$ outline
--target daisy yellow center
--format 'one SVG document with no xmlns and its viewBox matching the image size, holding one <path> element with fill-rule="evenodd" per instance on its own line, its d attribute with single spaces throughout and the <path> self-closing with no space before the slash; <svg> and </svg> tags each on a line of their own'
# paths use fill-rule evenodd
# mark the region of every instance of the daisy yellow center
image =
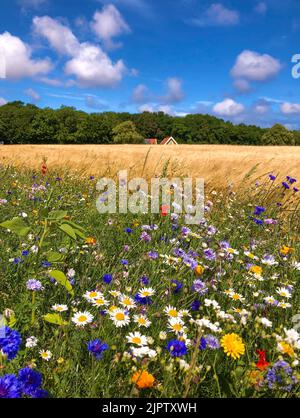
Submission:
<svg viewBox="0 0 300 418">
<path fill-rule="evenodd" d="M 146 297 L 150 296 L 150 292 L 146 291 L 144 291 L 143 293 L 142 291 L 142 296 L 145 297 Z"/>
<path fill-rule="evenodd" d="M 97 301 L 96 299 L 96 304 L 99 305 L 103 305 L 104 303 L 104 299 L 98 299 Z"/>
<path fill-rule="evenodd" d="M 63 312 L 63 308 L 61 307 L 56 307 L 56 310 L 61 312 L 62 310 Z"/>
<path fill-rule="evenodd" d="M 130 305 L 132 304 L 131 300 L 127 298 L 126 297 L 123 301 L 124 304 L 129 306 Z"/>
<path fill-rule="evenodd" d="M 134 337 L 133 339 L 132 337 L 132 342 L 136 344 L 140 344 L 141 343 L 141 339 L 138 337 Z"/>
<path fill-rule="evenodd" d="M 83 315 L 82 315 L 78 317 L 78 321 L 81 322 L 85 322 L 87 320 L 87 316 Z"/>
<path fill-rule="evenodd" d="M 138 322 L 143 325 L 146 323 L 145 319 L 143 318 L 139 318 Z"/>
<path fill-rule="evenodd" d="M 241 297 L 237 294 L 235 294 L 232 296 L 234 300 L 239 300 L 240 298 Z"/>
<path fill-rule="evenodd" d="M 126 318 L 125 317 L 124 313 L 117 313 L 115 317 L 117 321 L 122 321 Z"/>
<path fill-rule="evenodd" d="M 42 358 L 48 358 L 48 353 L 45 353 L 45 352 L 41 354 Z"/>
<path fill-rule="evenodd" d="M 176 331 L 180 331 L 182 329 L 182 325 L 180 324 L 175 324 L 171 327 Z"/>
<path fill-rule="evenodd" d="M 95 292 L 91 292 L 90 295 L 91 298 L 93 298 L 97 296 L 97 293 Z"/>
<path fill-rule="evenodd" d="M 178 312 L 176 310 L 172 309 L 169 311 L 169 315 L 172 317 L 177 317 L 178 316 Z"/>
</svg>

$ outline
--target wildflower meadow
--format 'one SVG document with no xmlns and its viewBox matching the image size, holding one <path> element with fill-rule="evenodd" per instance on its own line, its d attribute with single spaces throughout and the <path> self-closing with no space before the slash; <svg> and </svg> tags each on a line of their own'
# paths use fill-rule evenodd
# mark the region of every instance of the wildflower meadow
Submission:
<svg viewBox="0 0 300 418">
<path fill-rule="evenodd" d="M 284 397 L 298 397 L 300 393 L 300 251 L 299 244 L 300 222 L 300 204 L 296 180 L 288 174 L 267 173 L 257 179 L 249 175 L 239 184 L 216 190 L 211 183 L 205 188 L 205 216 L 197 225 L 185 225 L 184 218 L 164 209 L 158 214 L 99 214 L 95 203 L 97 198 L 96 179 L 92 174 L 80 178 L 70 172 L 59 173 L 49 170 L 45 163 L 41 173 L 1 166 L 0 171 L 0 352 L 0 398 L 110 398 L 139 397 L 143 398 Z"/>
</svg>

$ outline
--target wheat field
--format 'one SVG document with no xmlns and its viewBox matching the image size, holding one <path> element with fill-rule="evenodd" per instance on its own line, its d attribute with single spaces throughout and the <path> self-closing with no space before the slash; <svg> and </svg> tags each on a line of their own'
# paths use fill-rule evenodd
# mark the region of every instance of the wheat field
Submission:
<svg viewBox="0 0 300 418">
<path fill-rule="evenodd" d="M 159 175 L 163 172 L 169 175 L 199 177 L 204 178 L 206 182 L 218 186 L 223 186 L 229 183 L 239 183 L 249 172 L 258 178 L 262 175 L 271 172 L 276 174 L 296 176 L 300 175 L 300 147 L 264 147 L 221 145 L 186 145 L 172 146 L 124 145 L 1 145 L 0 150 L 0 162 L 5 165 L 20 166 L 37 169 L 41 167 L 42 159 L 46 157 L 48 169 L 53 169 L 62 174 L 67 170 L 72 170 L 80 174 L 100 176 L 107 175 L 113 177 L 121 170 L 127 169 L 130 176 L 142 176 L 148 178 Z"/>
</svg>

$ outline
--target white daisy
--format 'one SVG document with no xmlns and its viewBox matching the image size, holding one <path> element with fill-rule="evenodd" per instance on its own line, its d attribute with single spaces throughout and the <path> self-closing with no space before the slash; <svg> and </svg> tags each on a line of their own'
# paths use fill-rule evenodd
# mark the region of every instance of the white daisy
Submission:
<svg viewBox="0 0 300 418">
<path fill-rule="evenodd" d="M 84 294 L 84 298 L 88 300 L 90 302 L 95 301 L 93 300 L 98 299 L 104 296 L 103 295 L 101 292 L 95 291 L 88 291 Z"/>
<path fill-rule="evenodd" d="M 288 299 L 292 296 L 288 289 L 287 289 L 283 287 L 279 288 L 277 288 L 276 292 L 282 297 L 284 297 Z"/>
<path fill-rule="evenodd" d="M 127 325 L 130 323 L 130 319 L 128 315 L 124 310 L 118 308 L 110 312 L 110 317 L 113 321 L 117 328 L 118 327 L 122 327 Z"/>
<path fill-rule="evenodd" d="M 271 328 L 273 324 L 272 323 L 271 321 L 264 317 L 260 318 L 260 323 L 264 326 L 268 328 Z"/>
<path fill-rule="evenodd" d="M 28 348 L 33 348 L 37 345 L 38 341 L 39 340 L 35 337 L 33 336 L 26 338 L 26 342 L 25 346 Z"/>
<path fill-rule="evenodd" d="M 116 290 L 112 290 L 108 292 L 112 295 L 111 296 L 115 297 L 119 297 L 121 294 L 121 292 Z"/>
<path fill-rule="evenodd" d="M 76 326 L 82 327 L 92 322 L 93 320 L 93 315 L 88 312 L 89 311 L 86 311 L 82 312 L 77 312 L 72 318 L 72 322 L 74 322 Z"/>
<path fill-rule="evenodd" d="M 150 288 L 142 288 L 138 293 L 139 296 L 144 298 L 149 297 L 154 295 L 155 293 L 154 289 Z"/>
<path fill-rule="evenodd" d="M 140 358 L 148 357 L 149 358 L 153 358 L 157 356 L 157 352 L 154 350 L 146 346 L 142 346 L 144 347 L 131 347 L 131 351 L 133 356 Z"/>
<path fill-rule="evenodd" d="M 164 311 L 169 317 L 174 318 L 179 318 L 183 315 L 174 307 L 169 305 L 170 306 L 167 306 L 164 310 Z"/>
<path fill-rule="evenodd" d="M 138 324 L 140 326 L 138 327 L 143 327 L 147 328 L 151 325 L 151 321 L 146 317 L 143 315 L 135 315 L 134 318 L 134 322 Z"/>
<path fill-rule="evenodd" d="M 143 335 L 139 332 L 133 332 L 135 333 L 130 333 L 128 334 L 130 335 L 126 336 L 127 342 L 131 344 L 135 344 L 139 346 L 146 346 L 147 344 L 147 337 Z"/>
<path fill-rule="evenodd" d="M 171 318 L 169 319 L 168 328 L 176 334 L 180 334 L 185 333 L 186 329 L 186 328 L 183 321 L 179 318 Z"/>
<path fill-rule="evenodd" d="M 291 307 L 292 305 L 289 303 L 283 302 L 279 302 L 278 304 L 278 308 L 279 307 L 283 309 L 286 309 Z"/>
<path fill-rule="evenodd" d="M 108 305 L 109 302 L 103 297 L 100 297 L 100 298 L 93 300 L 92 304 L 97 307 L 100 307 Z"/>
<path fill-rule="evenodd" d="M 52 306 L 52 310 L 56 311 L 57 312 L 63 312 L 68 311 L 68 309 L 67 305 L 57 304 L 56 304 Z"/>
<path fill-rule="evenodd" d="M 134 308 L 136 307 L 136 303 L 135 302 L 131 297 L 125 295 L 121 295 L 119 299 L 121 304 L 127 309 L 129 310 Z"/>
<path fill-rule="evenodd" d="M 41 350 L 39 353 L 41 358 L 46 361 L 49 361 L 52 357 L 52 355 L 51 351 L 47 350 Z"/>
</svg>

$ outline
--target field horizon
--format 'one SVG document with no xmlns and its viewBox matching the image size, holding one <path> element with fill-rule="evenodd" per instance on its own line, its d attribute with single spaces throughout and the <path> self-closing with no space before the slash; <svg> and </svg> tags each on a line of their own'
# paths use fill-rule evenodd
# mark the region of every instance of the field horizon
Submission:
<svg viewBox="0 0 300 418">
<path fill-rule="evenodd" d="M 300 176 L 300 167 L 298 163 L 300 156 L 300 148 L 292 146 L 260 146 L 226 145 L 180 145 L 176 146 L 122 145 L 87 145 L 0 145 L 0 163 L 6 166 L 23 167 L 39 170 L 43 160 L 46 159 L 48 168 L 62 172 L 69 170 L 85 175 L 106 175 L 115 176 L 119 170 L 127 169 L 130 176 L 143 176 L 149 178 L 161 174 L 164 166 L 168 175 L 182 176 L 201 177 L 215 186 L 224 186 L 229 183 L 242 181 L 250 170 L 258 177 L 270 172 L 285 175 L 287 160 L 289 164 L 289 175 Z"/>
</svg>

